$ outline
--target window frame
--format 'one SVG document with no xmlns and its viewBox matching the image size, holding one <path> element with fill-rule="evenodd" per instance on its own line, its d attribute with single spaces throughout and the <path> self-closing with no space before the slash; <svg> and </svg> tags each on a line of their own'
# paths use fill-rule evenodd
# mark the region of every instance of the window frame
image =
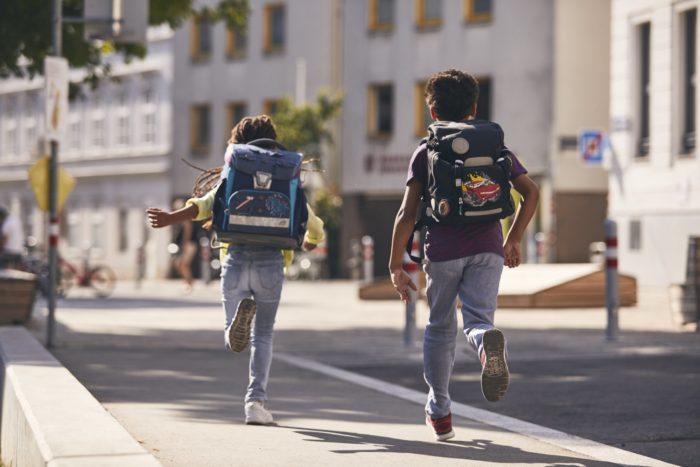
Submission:
<svg viewBox="0 0 700 467">
<path fill-rule="evenodd" d="M 422 138 L 426 136 L 427 126 L 432 122 L 432 118 L 430 115 L 430 111 L 425 98 L 425 88 L 429 80 L 426 79 L 417 81 L 414 86 L 414 133 L 417 138 Z M 426 126 L 426 120 L 429 123 Z M 426 111 L 427 113 L 427 120 L 426 118 Z"/>
<path fill-rule="evenodd" d="M 249 28 L 245 28 L 244 30 L 234 30 L 226 26 L 226 57 L 233 60 L 244 59 L 248 56 L 248 40 Z M 238 38 L 244 37 L 243 45 L 239 44 Z"/>
<path fill-rule="evenodd" d="M 392 12 L 391 17 L 391 22 L 380 22 L 379 15 L 379 2 L 382 0 L 368 0 L 368 27 L 370 32 L 389 32 L 394 29 L 396 8 L 396 0 L 391 0 L 391 8 Z"/>
<path fill-rule="evenodd" d="M 474 4 L 475 0 L 464 0 L 464 18 L 465 22 L 470 23 L 487 23 L 492 21 L 493 17 L 493 0 L 491 0 L 491 7 L 489 13 L 475 13 L 474 8 Z"/>
<path fill-rule="evenodd" d="M 651 19 L 645 19 L 633 25 L 635 49 L 634 51 L 635 61 L 632 75 L 635 81 L 635 117 L 637 130 L 635 136 L 633 159 L 637 161 L 645 161 L 649 160 L 651 152 L 651 107 L 652 63 L 653 59 L 652 55 L 653 27 Z"/>
<path fill-rule="evenodd" d="M 698 145 L 696 141 L 697 133 L 697 102 L 698 96 L 697 89 L 698 69 L 697 71 L 698 33 L 697 26 L 698 22 L 697 15 L 699 7 L 693 3 L 686 8 L 677 11 L 679 28 L 678 67 L 678 86 L 679 94 L 678 98 L 679 108 L 677 115 L 679 120 L 678 129 L 676 134 L 678 145 L 678 157 L 683 159 L 695 157 Z M 690 14 L 694 15 L 694 21 L 692 34 L 688 34 L 688 22 Z M 688 64 L 692 59 L 693 72 L 688 75 Z M 692 140 L 692 146 L 688 144 L 688 140 Z"/>
<path fill-rule="evenodd" d="M 213 36 L 212 23 L 210 19 L 203 15 L 193 15 L 191 23 L 190 38 L 190 57 L 193 62 L 201 62 L 208 61 L 212 55 L 213 43 Z M 209 50 L 205 51 L 202 50 L 202 42 L 201 38 L 202 30 L 202 23 L 206 23 L 208 23 L 209 33 Z"/>
<path fill-rule="evenodd" d="M 283 98 L 267 98 L 263 100 L 262 107 L 262 113 L 269 116 L 274 116 L 277 111 L 278 111 L 279 107 L 283 101 Z"/>
<path fill-rule="evenodd" d="M 191 105 L 190 114 L 190 151 L 196 155 L 204 155 L 209 152 L 211 145 L 211 125 L 212 121 L 211 116 L 211 106 L 207 103 L 200 103 Z M 207 124 L 204 130 L 206 133 L 203 143 L 201 137 L 204 133 L 202 131 L 202 116 L 203 112 L 207 112 Z"/>
<path fill-rule="evenodd" d="M 287 5 L 284 3 L 274 3 L 265 5 L 263 13 L 263 52 L 268 55 L 281 54 L 285 52 L 288 39 L 288 30 Z M 279 45 L 273 44 L 273 25 L 272 21 L 274 13 L 280 10 L 284 12 L 283 37 L 283 44 Z"/>
<path fill-rule="evenodd" d="M 368 88 L 367 123 L 367 128 L 368 138 L 378 140 L 387 140 L 393 137 L 395 130 L 395 85 L 391 82 L 379 82 L 375 83 L 371 83 Z M 391 98 L 391 129 L 388 131 L 379 131 L 379 89 L 389 87 L 392 93 Z"/>
<path fill-rule="evenodd" d="M 248 103 L 244 101 L 232 101 L 227 104 L 226 108 L 227 116 L 227 120 L 229 127 L 229 133 L 241 119 L 248 115 Z M 234 122 L 237 107 L 238 108 L 243 108 L 243 117 L 242 117 Z"/>
<path fill-rule="evenodd" d="M 416 27 L 420 29 L 434 29 L 442 26 L 444 10 L 443 9 L 444 4 L 442 0 L 433 0 L 439 2 L 440 10 L 440 17 L 436 18 L 426 18 L 425 13 L 426 2 L 431 1 L 431 0 L 415 0 L 415 7 Z"/>
</svg>

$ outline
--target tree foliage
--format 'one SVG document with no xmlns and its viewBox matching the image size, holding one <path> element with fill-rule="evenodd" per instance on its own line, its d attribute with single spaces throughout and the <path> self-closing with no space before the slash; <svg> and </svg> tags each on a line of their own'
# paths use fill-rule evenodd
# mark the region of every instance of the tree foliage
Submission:
<svg viewBox="0 0 700 467">
<path fill-rule="evenodd" d="M 338 114 L 342 105 L 342 97 L 320 94 L 314 103 L 297 106 L 288 98 L 281 101 L 272 117 L 276 125 L 278 140 L 289 149 L 303 153 L 308 158 L 320 157 L 321 147 L 323 143 L 332 143 L 332 137 L 328 127 L 329 121 Z"/>
<path fill-rule="evenodd" d="M 11 76 L 24 77 L 32 77 L 37 74 L 43 74 L 43 59 L 52 52 L 52 0 L 0 0 L 0 79 Z M 144 57 L 147 52 L 146 46 L 139 44 L 107 44 L 96 41 L 87 42 L 84 38 L 84 28 L 83 24 L 64 23 L 62 30 L 63 56 L 68 60 L 70 67 L 83 68 L 88 72 L 88 80 L 94 83 L 102 77 L 109 74 L 109 67 L 104 59 L 106 54 L 115 51 L 123 53 L 126 61 L 136 57 Z M 220 0 L 214 8 L 193 9 L 193 0 L 150 0 L 149 9 L 149 25 L 167 24 L 174 28 L 181 26 L 193 14 L 204 15 L 212 21 L 223 20 L 230 28 L 244 28 L 249 11 L 249 0 Z M 63 0 L 62 15 L 67 18 L 77 18 L 82 16 L 83 0 Z"/>
</svg>

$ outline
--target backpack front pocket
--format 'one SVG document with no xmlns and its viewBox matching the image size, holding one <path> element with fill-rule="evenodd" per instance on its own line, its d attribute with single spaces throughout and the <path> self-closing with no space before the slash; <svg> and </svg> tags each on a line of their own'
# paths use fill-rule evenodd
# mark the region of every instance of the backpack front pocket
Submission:
<svg viewBox="0 0 700 467">
<path fill-rule="evenodd" d="M 232 194 L 227 204 L 228 208 L 228 227 L 284 229 L 289 229 L 290 223 L 291 207 L 289 198 L 282 193 L 270 191 L 250 190 L 241 190 Z"/>
</svg>

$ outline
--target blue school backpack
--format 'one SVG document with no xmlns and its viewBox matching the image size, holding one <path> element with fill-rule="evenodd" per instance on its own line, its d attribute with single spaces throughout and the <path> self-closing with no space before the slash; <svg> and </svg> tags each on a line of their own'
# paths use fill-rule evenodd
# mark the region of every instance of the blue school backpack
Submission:
<svg viewBox="0 0 700 467">
<path fill-rule="evenodd" d="M 213 211 L 213 225 L 219 241 L 234 245 L 248 245 L 286 249 L 294 249 L 301 245 L 306 229 L 308 213 L 305 195 L 301 185 L 300 175 L 303 155 L 289 151 L 273 139 L 259 139 L 246 144 L 230 144 L 227 149 L 226 163 L 221 174 L 221 182 L 215 196 Z"/>
</svg>

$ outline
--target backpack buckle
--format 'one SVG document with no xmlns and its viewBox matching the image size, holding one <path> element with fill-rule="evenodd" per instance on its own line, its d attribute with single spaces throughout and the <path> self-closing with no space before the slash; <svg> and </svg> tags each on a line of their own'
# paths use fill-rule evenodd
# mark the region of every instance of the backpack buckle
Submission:
<svg viewBox="0 0 700 467">
<path fill-rule="evenodd" d="M 272 180 L 272 175 L 266 172 L 258 171 L 253 178 L 254 182 L 254 189 L 263 189 L 267 190 L 270 189 Z"/>
</svg>

